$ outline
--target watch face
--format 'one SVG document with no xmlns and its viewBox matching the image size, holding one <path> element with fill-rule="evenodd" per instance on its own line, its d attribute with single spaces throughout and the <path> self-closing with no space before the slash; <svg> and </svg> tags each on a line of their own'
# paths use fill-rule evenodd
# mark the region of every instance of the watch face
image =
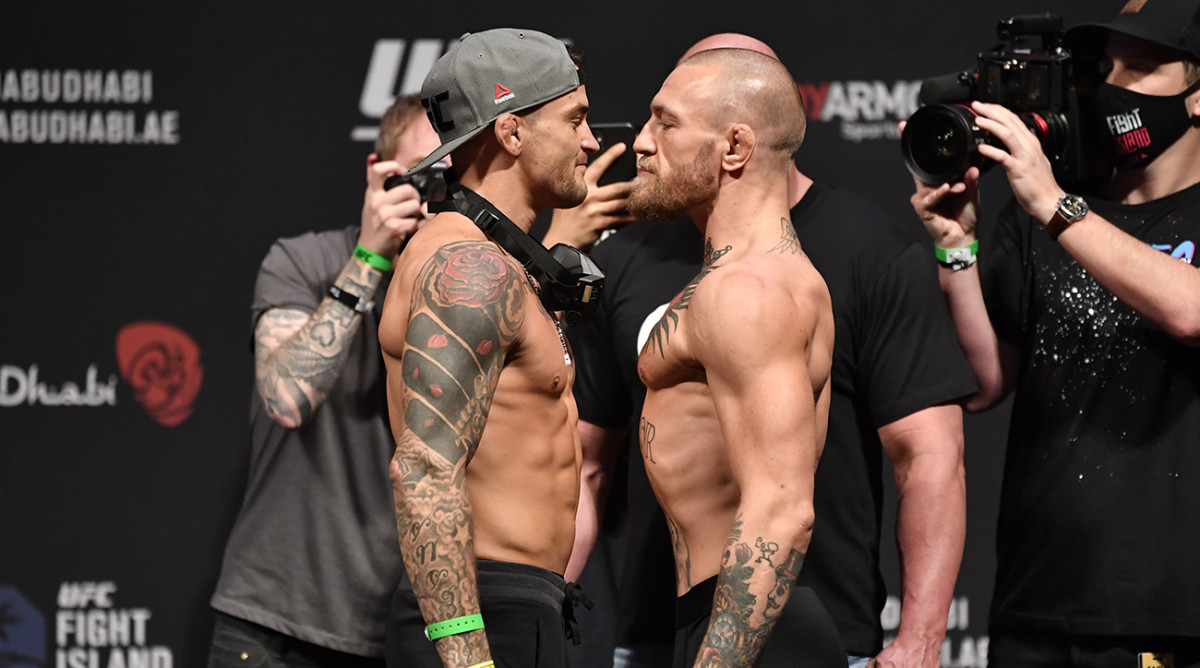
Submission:
<svg viewBox="0 0 1200 668">
<path fill-rule="evenodd" d="M 1088 212 L 1088 207 L 1085 200 L 1081 197 L 1076 195 L 1066 195 L 1061 198 L 1059 204 L 1059 209 L 1068 220 L 1074 220 L 1083 216 Z"/>
</svg>

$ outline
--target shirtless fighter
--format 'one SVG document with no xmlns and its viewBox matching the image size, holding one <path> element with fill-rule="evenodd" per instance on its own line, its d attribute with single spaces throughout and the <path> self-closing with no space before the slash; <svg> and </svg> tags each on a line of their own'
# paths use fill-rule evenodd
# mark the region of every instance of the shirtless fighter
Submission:
<svg viewBox="0 0 1200 668">
<path fill-rule="evenodd" d="M 845 666 L 846 657 L 832 619 L 811 590 L 794 586 L 813 529 L 813 476 L 824 440 L 830 395 L 829 380 L 834 333 L 830 297 L 824 282 L 801 249 L 789 218 L 788 179 L 791 158 L 802 142 L 805 126 L 802 103 L 792 77 L 778 61 L 746 49 L 717 49 L 693 55 L 670 74 L 651 104 L 651 116 L 633 146 L 639 157 L 639 174 L 629 205 L 635 217 L 667 221 L 689 214 L 706 237 L 702 271 L 676 298 L 651 333 L 639 359 L 639 373 L 648 389 L 641 420 L 641 447 L 649 479 L 666 514 L 673 538 L 677 573 L 676 666 Z"/>
<path fill-rule="evenodd" d="M 505 249 L 457 210 L 440 213 L 414 236 L 398 260 L 378 332 L 387 368 L 389 411 L 397 448 L 390 467 L 402 555 L 408 576 L 395 595 L 387 642 L 390 666 L 491 667 L 493 659 L 514 666 L 566 666 L 563 573 L 572 549 L 581 457 L 572 393 L 573 367 L 557 321 L 539 302 L 539 285 Z M 422 86 L 422 100 L 443 144 L 415 168 L 417 172 L 452 152 L 454 178 L 468 198 L 528 232 L 541 208 L 577 206 L 587 194 L 584 176 L 588 155 L 599 148 L 586 122 L 589 101 L 565 44 L 533 30 L 498 29 L 467 35 L 437 62 Z"/>
</svg>

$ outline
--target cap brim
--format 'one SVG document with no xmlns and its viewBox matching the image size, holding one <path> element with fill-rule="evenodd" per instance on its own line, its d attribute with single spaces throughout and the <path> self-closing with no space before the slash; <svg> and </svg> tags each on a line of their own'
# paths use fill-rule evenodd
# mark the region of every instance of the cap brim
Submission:
<svg viewBox="0 0 1200 668">
<path fill-rule="evenodd" d="M 1183 54 L 1190 54 L 1178 44 L 1163 40 L 1157 36 L 1150 34 L 1152 28 L 1129 21 L 1122 21 L 1120 15 L 1117 19 L 1106 23 L 1083 23 L 1068 29 L 1064 34 L 1064 40 L 1071 46 L 1086 46 L 1090 48 L 1103 49 L 1107 38 L 1110 33 L 1115 32 L 1168 48 Z"/>
<path fill-rule="evenodd" d="M 488 127 L 490 127 L 490 124 L 471 131 L 464 135 L 451 140 L 442 144 L 427 156 L 415 166 L 406 172 L 404 176 L 411 176 L 426 170 L 432 165 L 444 159 L 447 155 L 479 134 Z"/>
</svg>

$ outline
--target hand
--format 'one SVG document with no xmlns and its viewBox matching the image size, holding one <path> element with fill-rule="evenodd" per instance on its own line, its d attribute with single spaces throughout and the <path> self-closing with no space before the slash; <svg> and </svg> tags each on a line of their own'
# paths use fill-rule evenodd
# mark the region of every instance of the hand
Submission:
<svg viewBox="0 0 1200 668">
<path fill-rule="evenodd" d="M 978 182 L 980 174 L 978 167 L 970 167 L 961 182 L 943 184 L 939 186 L 928 184 L 914 178 L 915 192 L 909 201 L 937 246 L 947 248 L 966 246 L 975 240 L 979 208 Z M 899 130 L 903 132 L 906 122 L 900 121 Z"/>
<path fill-rule="evenodd" d="M 398 253 L 405 240 L 415 232 L 425 219 L 419 193 L 412 185 L 406 184 L 385 191 L 383 181 L 390 175 L 404 172 L 396 161 L 379 161 L 374 153 L 368 157 L 367 174 L 367 186 L 364 196 L 360 236 L 358 242 L 365 247 L 390 259 Z"/>
<path fill-rule="evenodd" d="M 924 642 L 914 636 L 907 636 L 900 634 L 872 660 L 868 664 L 868 668 L 937 668 L 940 663 L 941 641 L 937 638 L 931 638 Z"/>
<path fill-rule="evenodd" d="M 627 200 L 632 188 L 632 182 L 618 182 L 602 186 L 597 185 L 600 177 L 627 148 L 624 143 L 617 143 L 594 159 L 585 172 L 585 182 L 588 188 L 588 195 L 581 204 L 571 209 L 558 209 L 554 211 L 550 226 L 543 241 L 545 246 L 550 247 L 557 243 L 564 243 L 582 249 L 590 247 L 604 230 L 633 221 L 627 209 Z"/>
<path fill-rule="evenodd" d="M 1044 223 L 1050 220 L 1057 208 L 1058 198 L 1065 193 L 1055 180 L 1050 162 L 1043 151 L 1039 140 L 1017 115 L 1001 105 L 973 102 L 971 107 L 977 114 L 976 122 L 979 128 L 992 134 L 1004 144 L 1008 152 L 986 143 L 977 147 L 981 155 L 998 163 L 1005 169 L 1012 190 L 1018 202 L 1026 211 Z"/>
</svg>

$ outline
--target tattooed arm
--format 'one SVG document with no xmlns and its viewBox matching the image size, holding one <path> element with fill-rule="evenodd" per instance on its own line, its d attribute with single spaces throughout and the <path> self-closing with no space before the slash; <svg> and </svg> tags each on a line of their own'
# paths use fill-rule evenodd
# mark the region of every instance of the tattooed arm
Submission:
<svg viewBox="0 0 1200 668">
<path fill-rule="evenodd" d="M 385 314 L 379 333 L 388 370 L 389 409 L 397 443 L 390 469 L 402 556 L 427 624 L 479 613 L 473 519 L 465 483 L 466 469 L 480 441 L 508 348 L 513 344 L 524 320 L 525 275 L 488 242 L 462 241 L 441 246 L 422 267 L 415 282 L 406 323 Z M 474 664 L 491 658 L 484 630 L 478 630 L 437 640 L 437 649 L 444 664 L 454 667 Z"/>
<path fill-rule="evenodd" d="M 272 420 L 288 429 L 298 428 L 306 423 L 325 400 L 339 377 L 348 355 L 348 343 L 358 329 L 361 319 L 351 308 L 327 296 L 312 314 L 297 309 L 273 308 L 262 314 L 255 328 L 256 388 Z M 351 257 L 333 284 L 351 294 L 369 298 L 374 294 L 383 273 Z"/>
<path fill-rule="evenodd" d="M 828 295 L 803 305 L 783 287 L 739 266 L 731 266 L 699 287 L 692 299 L 693 349 L 704 367 L 720 425 L 732 476 L 739 486 L 740 500 L 723 552 L 710 624 L 697 658 L 697 666 L 752 666 L 790 595 L 810 540 L 814 515 L 812 503 L 813 480 L 828 407 L 827 379 L 832 335 L 813 345 L 813 332 L 820 303 L 828 310 Z M 813 349 L 827 351 L 814 356 Z"/>
</svg>

